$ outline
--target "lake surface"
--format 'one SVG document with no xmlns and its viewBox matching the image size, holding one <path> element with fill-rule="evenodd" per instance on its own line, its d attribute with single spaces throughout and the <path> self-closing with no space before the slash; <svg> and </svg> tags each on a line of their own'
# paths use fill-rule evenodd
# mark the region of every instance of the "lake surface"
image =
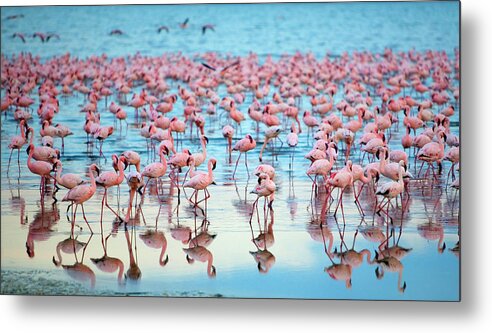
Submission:
<svg viewBox="0 0 492 333">
<path fill-rule="evenodd" d="M 85 264 L 92 272 L 93 281 L 68 274 L 70 270 L 54 265 L 53 257 L 57 258 L 57 245 L 71 236 L 71 225 L 66 216 L 67 203 L 53 200 L 51 193 L 40 199 L 39 178 L 27 169 L 25 149 L 21 151 L 20 178 L 14 151 L 9 178 L 5 176 L 10 152 L 8 145 L 12 136 L 18 134 L 17 123 L 10 113 L 7 118 L 2 117 L 1 150 L 1 242 L 2 293 L 72 295 L 208 296 L 262 298 L 440 300 L 452 301 L 460 298 L 459 252 L 451 250 L 459 239 L 459 193 L 445 185 L 450 163 L 446 163 L 437 183 L 423 178 L 409 183 L 408 211 L 388 226 L 380 216 L 372 214 L 373 204 L 367 191 L 362 192 L 361 203 L 367 215 L 362 221 L 349 190 L 344 197 L 345 221 L 330 215 L 320 227 L 319 205 L 311 205 L 311 180 L 304 174 L 311 163 L 303 157 L 313 146 L 304 129 L 294 153 L 294 166 L 289 166 L 291 150 L 286 146 L 265 152 L 265 162 L 275 166 L 277 188 L 273 210 L 264 222 L 262 199 L 259 206 L 261 223 L 249 223 L 257 178 L 250 174 L 258 164 L 257 155 L 264 140 L 260 131 L 256 150 L 248 155 L 248 171 L 241 159 L 236 176 L 232 178 L 237 154 L 233 152 L 232 163 L 228 161 L 221 129 L 225 118 L 207 119 L 205 131 L 208 138 L 207 155 L 218 160 L 214 173 L 216 186 L 211 186 L 206 215 L 189 205 L 182 192 L 179 208 L 176 191 L 165 176 L 163 188 L 164 202 L 159 202 L 155 185 L 150 186 L 140 216 L 127 226 L 115 224 L 113 215 L 106 209 L 101 224 L 100 217 L 103 190 L 99 188 L 93 198 L 83 206 L 94 233 L 91 237 L 79 211 L 74 237 L 83 244 L 77 253 L 61 253 L 63 265 Z M 67 53 L 80 58 L 106 53 L 111 58 L 139 53 L 151 56 L 181 52 L 191 57 L 209 51 L 242 56 L 254 51 L 261 57 L 311 51 L 318 59 L 328 54 L 334 58 L 346 52 L 360 51 L 383 52 L 386 47 L 399 51 L 432 49 L 445 51 L 452 59 L 459 44 L 459 2 L 434 2 L 430 3 L 279 4 L 235 5 L 52 7 L 2 8 L 1 53 L 7 57 L 28 51 L 44 60 Z M 131 149 L 141 153 L 143 166 L 152 161 L 138 127 L 130 121 L 129 129 L 119 129 L 103 143 L 107 160 L 87 148 L 81 109 L 85 103 L 81 95 L 60 100 L 60 112 L 54 120 L 70 127 L 75 134 L 66 138 L 64 152 L 61 157 L 64 172 L 84 174 L 89 164 L 96 163 L 104 170 L 112 170 L 110 155 Z M 375 273 L 377 265 L 364 262 L 352 271 L 351 288 L 346 288 L 346 282 L 332 279 L 324 270 L 334 264 L 325 252 L 326 248 L 369 250 L 372 259 L 379 245 L 370 235 L 379 234 L 390 244 L 413 249 L 402 259 L 403 273 L 387 272 L 379 279 Z M 213 256 L 216 278 L 209 278 L 206 263 L 196 261 L 190 265 L 182 249 L 189 246 L 178 238 L 178 233 L 195 236 L 204 231 L 217 236 L 207 248 Z M 103 257 L 105 247 L 107 255 L 122 260 L 125 274 L 132 264 L 139 267 L 142 276 L 136 281 L 123 277 L 118 282 L 118 271 L 106 274 L 90 260 Z M 251 253 L 259 250 L 251 240 L 267 228 L 275 237 L 268 249 L 275 258 L 259 268 Z M 109 189 L 108 201 L 112 207 L 126 209 L 129 193 L 125 181 L 121 186 L 119 203 L 116 189 Z M 162 247 L 148 246 L 146 236 L 162 232 L 167 242 L 165 252 L 169 259 L 165 267 L 159 263 Z M 43 43 L 29 36 L 36 31 L 58 33 L 61 39 Z M 112 125 L 114 116 L 104 109 L 103 100 L 98 103 L 102 124 Z M 390 148 L 399 148 L 404 129 L 403 125 L 391 135 Z M 246 117 L 241 134 L 236 134 L 234 142 L 247 133 L 254 133 L 255 123 Z M 186 137 L 182 145 L 195 152 L 201 148 L 198 140 Z M 453 133 L 459 134 L 459 105 L 451 120 Z M 35 144 L 40 145 L 39 124 L 36 118 L 28 124 L 36 130 Z M 10 38 L 16 31 L 29 34 L 26 43 Z M 179 100 L 170 116 L 183 116 L 183 105 Z M 215 24 L 215 32 L 201 33 L 201 26 L 208 23 Z M 239 110 L 245 113 L 252 100 L 249 94 Z M 410 171 L 417 175 L 420 165 L 411 158 Z M 303 97 L 301 110 L 310 109 L 309 98 Z M 108 36 L 112 29 L 122 29 L 123 36 Z M 160 25 L 168 25 L 170 32 L 155 33 Z M 189 27 L 183 30 L 177 26 L 189 17 Z M 26 242 L 33 249 L 34 255 L 31 259 L 26 252 Z M 10 20 L 5 17 L 22 13 L 25 18 Z M 404 281 L 407 286 L 403 294 L 397 288 Z M 344 97 L 340 91 L 334 97 L 336 103 Z M 63 188 L 56 195 L 59 201 L 66 192 Z M 220 87 L 219 96 L 226 97 L 225 87 Z M 123 106 L 130 116 L 134 108 Z M 358 152 L 351 157 L 358 162 Z M 375 96 L 374 104 L 382 103 Z M 285 143 L 286 129 L 281 137 Z M 339 160 L 336 168 L 344 167 Z M 140 93 L 141 85 L 133 90 Z"/>
</svg>

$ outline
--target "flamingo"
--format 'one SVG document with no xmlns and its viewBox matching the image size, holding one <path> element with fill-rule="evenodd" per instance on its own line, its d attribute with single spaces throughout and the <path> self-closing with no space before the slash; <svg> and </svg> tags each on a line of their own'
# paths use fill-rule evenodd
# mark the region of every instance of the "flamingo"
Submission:
<svg viewBox="0 0 492 333">
<path fill-rule="evenodd" d="M 392 219 L 388 213 L 388 209 L 391 199 L 396 198 L 397 196 L 402 194 L 404 190 L 403 175 L 405 171 L 405 165 L 403 161 L 398 162 L 399 169 L 398 176 L 398 182 L 393 181 L 380 185 L 377 189 L 375 194 L 383 196 L 386 200 L 386 202 L 383 206 L 382 204 L 384 200 L 379 204 L 379 208 L 377 211 L 378 214 L 386 205 L 387 206 L 386 215 L 392 223 Z"/>
<path fill-rule="evenodd" d="M 27 165 L 30 171 L 35 174 L 41 176 L 40 186 L 39 188 L 41 192 L 44 188 L 46 179 L 53 178 L 50 173 L 51 173 L 53 169 L 53 165 L 51 163 L 43 161 L 33 161 L 32 156 L 34 152 L 34 145 L 30 144 L 27 149 L 28 158 Z"/>
<path fill-rule="evenodd" d="M 92 164 L 89 168 L 90 184 L 81 184 L 71 189 L 64 197 L 61 201 L 67 201 L 71 202 L 67 208 L 67 212 L 70 207 L 75 204 L 75 209 L 73 213 L 72 226 L 72 233 L 75 223 L 76 214 L 78 206 L 80 205 L 82 209 L 84 219 L 92 235 L 92 229 L 89 224 L 85 215 L 83 203 L 89 200 L 94 194 L 96 190 L 96 184 L 93 172 L 97 172 L 99 176 L 99 169 L 96 164 Z"/>
<path fill-rule="evenodd" d="M 201 202 L 210 198 L 210 194 L 207 188 L 210 184 L 214 184 L 214 180 L 213 171 L 216 167 L 216 160 L 212 158 L 208 163 L 208 173 L 204 174 L 205 173 L 199 173 L 194 176 L 190 179 L 184 183 L 183 187 L 191 188 L 195 189 L 190 198 L 195 196 L 195 202 L 193 202 L 189 199 L 190 203 L 192 203 L 195 207 Z M 198 201 L 198 191 L 203 190 L 205 194 L 204 198 Z"/>
<path fill-rule="evenodd" d="M 259 161 L 262 162 L 262 155 L 265 148 L 268 142 L 278 137 L 282 130 L 283 129 L 279 126 L 269 126 L 265 131 L 265 135 L 264 142 L 260 151 L 259 157 Z M 272 152 L 272 157 L 274 153 L 275 152 Z M 283 146 L 283 142 L 281 140 L 281 142 Z M 275 147 L 275 143 L 273 146 Z"/>
<path fill-rule="evenodd" d="M 124 178 L 124 168 L 126 168 L 127 164 L 126 158 L 123 156 L 118 157 L 116 154 L 112 155 L 113 159 L 117 166 L 118 172 L 110 171 L 106 171 L 99 174 L 95 180 L 96 184 L 104 188 L 104 193 L 101 204 L 101 223 L 102 221 L 103 211 L 105 206 L 110 209 L 117 218 L 122 221 L 121 217 L 109 205 L 107 199 L 107 190 L 114 186 L 119 186 L 123 182 Z"/>
<path fill-rule="evenodd" d="M 167 170 L 167 161 L 165 157 L 169 152 L 166 146 L 161 146 L 159 153 L 160 157 L 160 162 L 155 162 L 146 166 L 142 172 L 141 175 L 148 178 L 147 182 L 145 184 L 143 191 L 144 194 L 148 183 L 152 179 L 159 179 L 165 175 Z"/>
<path fill-rule="evenodd" d="M 28 128 L 25 120 L 21 120 L 19 124 L 20 130 L 20 135 L 14 136 L 11 140 L 8 146 L 11 151 L 10 153 L 8 166 L 7 171 L 7 177 L 9 173 L 9 172 L 12 154 L 14 149 L 16 149 L 18 153 L 18 161 L 19 175 L 20 173 L 20 149 L 27 143 Z"/>
<path fill-rule="evenodd" d="M 236 162 L 234 171 L 232 177 L 234 177 L 237 169 L 238 163 L 240 159 L 242 153 L 245 153 L 245 163 L 246 169 L 248 169 L 247 162 L 247 152 L 254 149 L 256 146 L 256 142 L 250 134 L 247 134 L 245 137 L 237 142 L 236 143 L 232 149 L 234 151 L 239 151 L 240 153 Z"/>
<path fill-rule="evenodd" d="M 62 175 L 62 167 L 63 169 L 62 163 L 60 160 L 56 160 L 54 164 L 53 165 L 53 171 L 56 171 L 56 175 L 55 177 L 56 183 L 55 187 L 58 189 L 58 184 L 69 190 L 75 187 L 76 186 L 81 185 L 83 182 L 82 178 L 79 175 L 71 173 L 66 173 Z"/>
<path fill-rule="evenodd" d="M 340 193 L 338 201 L 336 208 L 334 212 L 335 217 L 339 207 L 341 207 L 342 212 L 342 216 L 345 222 L 343 207 L 343 202 L 342 197 L 344 192 L 346 188 L 352 186 L 354 181 L 353 182 L 352 164 L 352 160 L 347 160 L 345 167 L 326 180 L 325 185 L 326 186 L 338 187 Z M 355 190 L 354 192 L 354 198 L 355 196 Z"/>
<path fill-rule="evenodd" d="M 232 139 L 234 135 L 234 131 L 233 127 L 229 125 L 225 125 L 222 130 L 222 134 L 224 138 L 226 138 L 228 144 L 227 149 L 229 157 L 229 163 L 231 163 L 231 158 L 232 158 L 231 154 L 232 150 Z"/>
</svg>

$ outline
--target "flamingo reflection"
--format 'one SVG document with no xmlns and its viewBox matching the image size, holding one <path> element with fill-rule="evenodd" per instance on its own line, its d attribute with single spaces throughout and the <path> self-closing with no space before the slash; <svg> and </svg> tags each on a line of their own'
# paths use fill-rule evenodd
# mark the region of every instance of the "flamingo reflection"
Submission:
<svg viewBox="0 0 492 333">
<path fill-rule="evenodd" d="M 406 289 L 406 282 L 403 282 L 403 285 L 401 286 L 402 275 L 403 269 L 403 265 L 400 260 L 392 256 L 386 256 L 381 258 L 376 251 L 376 257 L 375 261 L 378 265 L 375 272 L 378 279 L 383 279 L 385 271 L 390 272 L 398 272 L 398 289 L 402 294 Z"/>
<path fill-rule="evenodd" d="M 193 247 L 187 248 L 183 248 L 183 250 L 186 254 L 186 258 L 189 264 L 193 264 L 195 260 L 202 262 L 207 262 L 207 275 L 212 278 L 216 278 L 216 269 L 213 265 L 213 255 L 208 249 L 203 246 L 198 245 Z"/>
<path fill-rule="evenodd" d="M 256 263 L 257 263 L 258 271 L 265 274 L 269 272 L 269 271 L 275 263 L 276 259 L 274 255 L 269 251 L 267 249 L 261 250 L 263 249 L 259 249 L 256 251 L 250 251 L 250 253 L 253 257 Z"/>
<path fill-rule="evenodd" d="M 107 246 L 108 238 L 112 235 L 110 234 L 103 239 L 104 235 L 101 233 L 101 241 L 102 239 L 104 253 L 102 257 L 98 258 L 90 258 L 91 262 L 101 271 L 107 273 L 113 273 L 118 271 L 118 277 L 117 275 L 118 282 L 121 286 L 123 283 L 123 279 L 124 265 L 122 261 L 116 257 L 112 257 L 108 256 L 107 251 Z"/>
<path fill-rule="evenodd" d="M 75 263 L 71 265 L 62 265 L 62 267 L 67 274 L 76 281 L 85 282 L 89 281 L 91 289 L 95 288 L 96 278 L 95 273 L 88 266 L 83 263 L 85 252 L 90 241 L 92 237 L 92 233 L 88 240 L 83 247 L 83 250 L 81 259 L 79 262 L 75 252 L 74 251 Z"/>
<path fill-rule="evenodd" d="M 77 236 L 75 239 L 71 236 L 70 237 L 66 239 L 61 241 L 57 244 L 56 251 L 57 256 L 58 260 L 57 260 L 54 255 L 52 260 L 55 265 L 55 266 L 59 267 L 62 263 L 62 257 L 61 252 L 65 253 L 66 254 L 74 254 L 78 252 L 86 246 L 86 243 L 77 240 Z"/>
<path fill-rule="evenodd" d="M 125 275 L 125 277 L 133 281 L 137 281 L 140 280 L 142 274 L 137 262 L 136 253 L 137 248 L 136 247 L 136 242 L 134 242 L 135 235 L 135 229 L 136 228 L 132 227 L 132 233 L 130 237 L 127 226 L 125 229 L 125 236 L 127 243 L 128 250 L 129 254 L 130 266 Z M 134 253 L 133 246 L 135 246 L 135 251 Z"/>
<path fill-rule="evenodd" d="M 34 241 L 45 241 L 53 234 L 52 226 L 58 222 L 60 218 L 59 210 L 57 204 L 52 204 L 48 209 L 44 207 L 44 203 L 42 200 L 41 205 L 41 209 L 35 215 L 32 222 L 30 223 L 26 243 L 26 251 L 29 257 L 32 258 L 35 256 L 35 248 Z"/>
<path fill-rule="evenodd" d="M 164 266 L 168 263 L 169 259 L 168 255 L 166 255 L 167 244 L 167 240 L 163 232 L 157 230 L 157 224 L 155 230 L 146 230 L 144 234 L 140 234 L 139 236 L 143 243 L 149 247 L 155 249 L 161 249 L 159 260 L 159 265 Z M 165 254 L 165 259 L 163 258 Z"/>
</svg>

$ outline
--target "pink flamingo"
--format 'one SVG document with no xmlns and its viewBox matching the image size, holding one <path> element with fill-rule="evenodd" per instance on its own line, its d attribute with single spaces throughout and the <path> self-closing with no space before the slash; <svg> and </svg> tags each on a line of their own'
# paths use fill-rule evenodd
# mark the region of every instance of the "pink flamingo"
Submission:
<svg viewBox="0 0 492 333">
<path fill-rule="evenodd" d="M 54 178 L 50 174 L 53 169 L 53 164 L 43 161 L 32 161 L 32 157 L 34 150 L 34 145 L 30 144 L 27 149 L 28 156 L 27 165 L 30 171 L 35 174 L 41 176 L 41 180 L 39 188 L 41 192 L 44 188 L 45 184 L 47 178 Z"/>
<path fill-rule="evenodd" d="M 66 188 L 67 189 L 71 189 L 83 183 L 82 179 L 79 175 L 71 173 L 66 173 L 62 175 L 62 163 L 60 160 L 56 160 L 53 166 L 53 171 L 56 171 L 56 174 L 55 178 L 56 182 L 55 186 L 58 190 L 58 184 Z"/>
<path fill-rule="evenodd" d="M 108 188 L 115 186 L 119 186 L 123 182 L 124 178 L 124 169 L 127 165 L 126 158 L 123 156 L 118 157 L 115 153 L 113 156 L 113 159 L 117 164 L 118 172 L 111 171 L 107 171 L 103 172 L 97 177 L 95 181 L 97 185 L 104 187 L 104 193 L 101 204 L 101 224 L 103 214 L 104 206 L 108 207 L 119 220 L 122 221 L 121 217 L 109 206 L 107 199 L 107 192 Z"/>
<path fill-rule="evenodd" d="M 227 152 L 228 150 L 229 159 L 229 163 L 231 163 L 232 159 L 231 153 L 232 151 L 232 139 L 234 135 L 234 131 L 233 127 L 229 125 L 225 125 L 222 130 L 222 133 L 223 137 L 227 139 L 228 147 Z"/>
<path fill-rule="evenodd" d="M 94 134 L 94 137 L 98 140 L 99 140 L 100 145 L 100 149 L 99 150 L 100 156 L 104 156 L 103 152 L 102 151 L 102 146 L 104 142 L 109 136 L 113 134 L 114 130 L 113 126 L 100 126 Z"/>
<path fill-rule="evenodd" d="M 240 153 L 236 162 L 235 168 L 232 177 L 234 177 L 237 169 L 238 163 L 242 153 L 245 153 L 245 161 L 246 169 L 248 169 L 247 162 L 247 152 L 254 149 L 256 146 L 256 142 L 250 134 L 247 134 L 245 137 L 237 142 L 236 143 L 232 149 L 234 151 L 239 151 Z"/>
<path fill-rule="evenodd" d="M 29 129 L 28 128 L 25 120 L 21 120 L 19 124 L 20 130 L 20 135 L 14 136 L 11 140 L 8 146 L 10 150 L 11 149 L 7 171 L 7 175 L 8 177 L 10 167 L 11 159 L 12 154 L 14 149 L 17 149 L 18 153 L 18 161 L 19 175 L 20 173 L 20 149 L 25 145 L 27 141 L 27 137 Z"/>
<path fill-rule="evenodd" d="M 148 183 L 151 179 L 159 179 L 165 175 L 167 170 L 167 161 L 165 157 L 169 152 L 166 146 L 161 146 L 159 153 L 160 157 L 160 162 L 155 162 L 146 166 L 142 172 L 141 175 L 148 178 L 147 182 L 145 184 L 143 192 L 144 194 Z"/>
<path fill-rule="evenodd" d="M 73 213 L 72 226 L 72 233 L 74 228 L 77 209 L 80 204 L 83 214 L 84 219 L 91 233 L 93 233 L 85 215 L 83 203 L 89 200 L 94 194 L 96 190 L 96 184 L 93 172 L 97 172 L 99 175 L 99 169 L 96 164 L 92 164 L 89 168 L 90 184 L 83 184 L 76 186 L 69 191 L 64 197 L 61 201 L 69 201 L 71 202 L 67 209 L 67 213 L 71 206 L 75 204 L 75 209 Z"/>
<path fill-rule="evenodd" d="M 441 162 L 444 157 L 444 141 L 446 141 L 446 135 L 444 132 L 440 132 L 437 134 L 438 142 L 430 142 L 426 144 L 418 151 L 417 155 L 417 159 L 422 160 L 422 165 L 419 171 L 419 176 L 424 162 L 427 162 L 429 166 L 428 169 L 432 167 L 433 174 L 435 179 L 437 179 L 434 169 L 433 163 L 437 161 L 440 170 L 441 166 Z"/>
<path fill-rule="evenodd" d="M 341 207 L 342 212 L 342 216 L 345 222 L 343 207 L 343 202 L 342 197 L 344 192 L 346 188 L 352 186 L 354 181 L 353 180 L 352 165 L 352 161 L 348 160 L 344 168 L 339 171 L 330 178 L 326 179 L 325 186 L 330 186 L 339 188 L 339 197 L 338 202 L 336 208 L 334 212 L 335 217 L 339 207 Z M 355 197 L 355 191 L 354 194 Z"/>
<path fill-rule="evenodd" d="M 208 173 L 199 173 L 194 176 L 190 179 L 184 183 L 183 187 L 192 188 L 195 190 L 190 197 L 195 196 L 195 200 L 194 204 L 190 199 L 189 200 L 195 207 L 201 202 L 206 200 L 210 198 L 210 194 L 207 188 L 210 184 L 214 184 L 213 170 L 216 168 L 216 160 L 212 158 L 208 163 Z M 198 201 L 198 191 L 203 190 L 205 194 L 204 198 Z"/>
<path fill-rule="evenodd" d="M 289 168 L 292 169 L 293 164 L 294 160 L 295 147 L 298 145 L 298 134 L 299 132 L 296 127 L 294 123 L 292 123 L 291 126 L 291 132 L 287 135 L 287 139 L 286 140 L 289 147 L 291 147 L 292 151 L 291 152 L 291 156 Z"/>
<path fill-rule="evenodd" d="M 395 198 L 403 193 L 404 189 L 403 176 L 405 169 L 405 165 L 403 161 L 400 161 L 398 164 L 399 169 L 398 176 L 398 182 L 392 181 L 383 184 L 378 187 L 375 194 L 383 196 L 386 200 L 386 202 L 383 206 L 383 201 L 379 205 L 379 209 L 375 212 L 379 214 L 379 213 L 386 205 L 387 208 L 385 213 L 392 223 L 392 219 L 389 215 L 388 211 L 391 199 Z"/>
<path fill-rule="evenodd" d="M 119 156 L 124 156 L 129 166 L 130 165 L 134 165 L 136 169 L 136 171 L 140 173 L 140 156 L 137 152 L 130 150 L 128 150 L 124 152 Z"/>
</svg>

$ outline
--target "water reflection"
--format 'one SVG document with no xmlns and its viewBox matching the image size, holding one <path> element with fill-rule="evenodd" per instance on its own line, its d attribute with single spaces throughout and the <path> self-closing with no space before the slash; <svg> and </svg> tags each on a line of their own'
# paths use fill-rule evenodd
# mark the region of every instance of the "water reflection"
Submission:
<svg viewBox="0 0 492 333">
<path fill-rule="evenodd" d="M 74 259 L 75 259 L 75 263 L 71 265 L 62 265 L 62 267 L 67 274 L 73 279 L 77 281 L 85 283 L 86 282 L 90 282 L 91 289 L 95 287 L 96 281 L 96 277 L 94 271 L 89 267 L 83 263 L 85 252 L 92 238 L 92 235 L 90 235 L 89 238 L 82 248 L 82 254 L 79 262 L 76 252 L 77 251 L 73 251 Z"/>
<path fill-rule="evenodd" d="M 103 233 L 101 233 L 101 240 L 103 248 L 103 255 L 99 258 L 91 258 L 92 263 L 101 271 L 107 273 L 113 273 L 118 271 L 117 278 L 118 284 L 122 285 L 123 283 L 124 263 L 118 258 L 112 257 L 107 254 L 108 240 L 111 235 L 112 234 L 108 234 L 105 238 Z"/>
<path fill-rule="evenodd" d="M 133 226 L 130 227 L 131 235 L 126 225 L 124 230 L 127 246 L 129 257 L 129 267 L 125 275 L 125 279 L 129 279 L 131 281 L 136 282 L 140 280 L 142 276 L 142 273 L 138 265 L 137 251 L 136 232 L 136 228 Z"/>
<path fill-rule="evenodd" d="M 32 259 L 35 255 L 35 242 L 46 241 L 52 236 L 54 232 L 53 228 L 56 223 L 60 220 L 60 216 L 59 212 L 58 205 L 54 203 L 47 206 L 46 208 L 43 199 L 40 204 L 40 208 L 29 225 L 29 230 L 27 234 L 27 238 L 25 243 L 28 256 Z"/>
</svg>

